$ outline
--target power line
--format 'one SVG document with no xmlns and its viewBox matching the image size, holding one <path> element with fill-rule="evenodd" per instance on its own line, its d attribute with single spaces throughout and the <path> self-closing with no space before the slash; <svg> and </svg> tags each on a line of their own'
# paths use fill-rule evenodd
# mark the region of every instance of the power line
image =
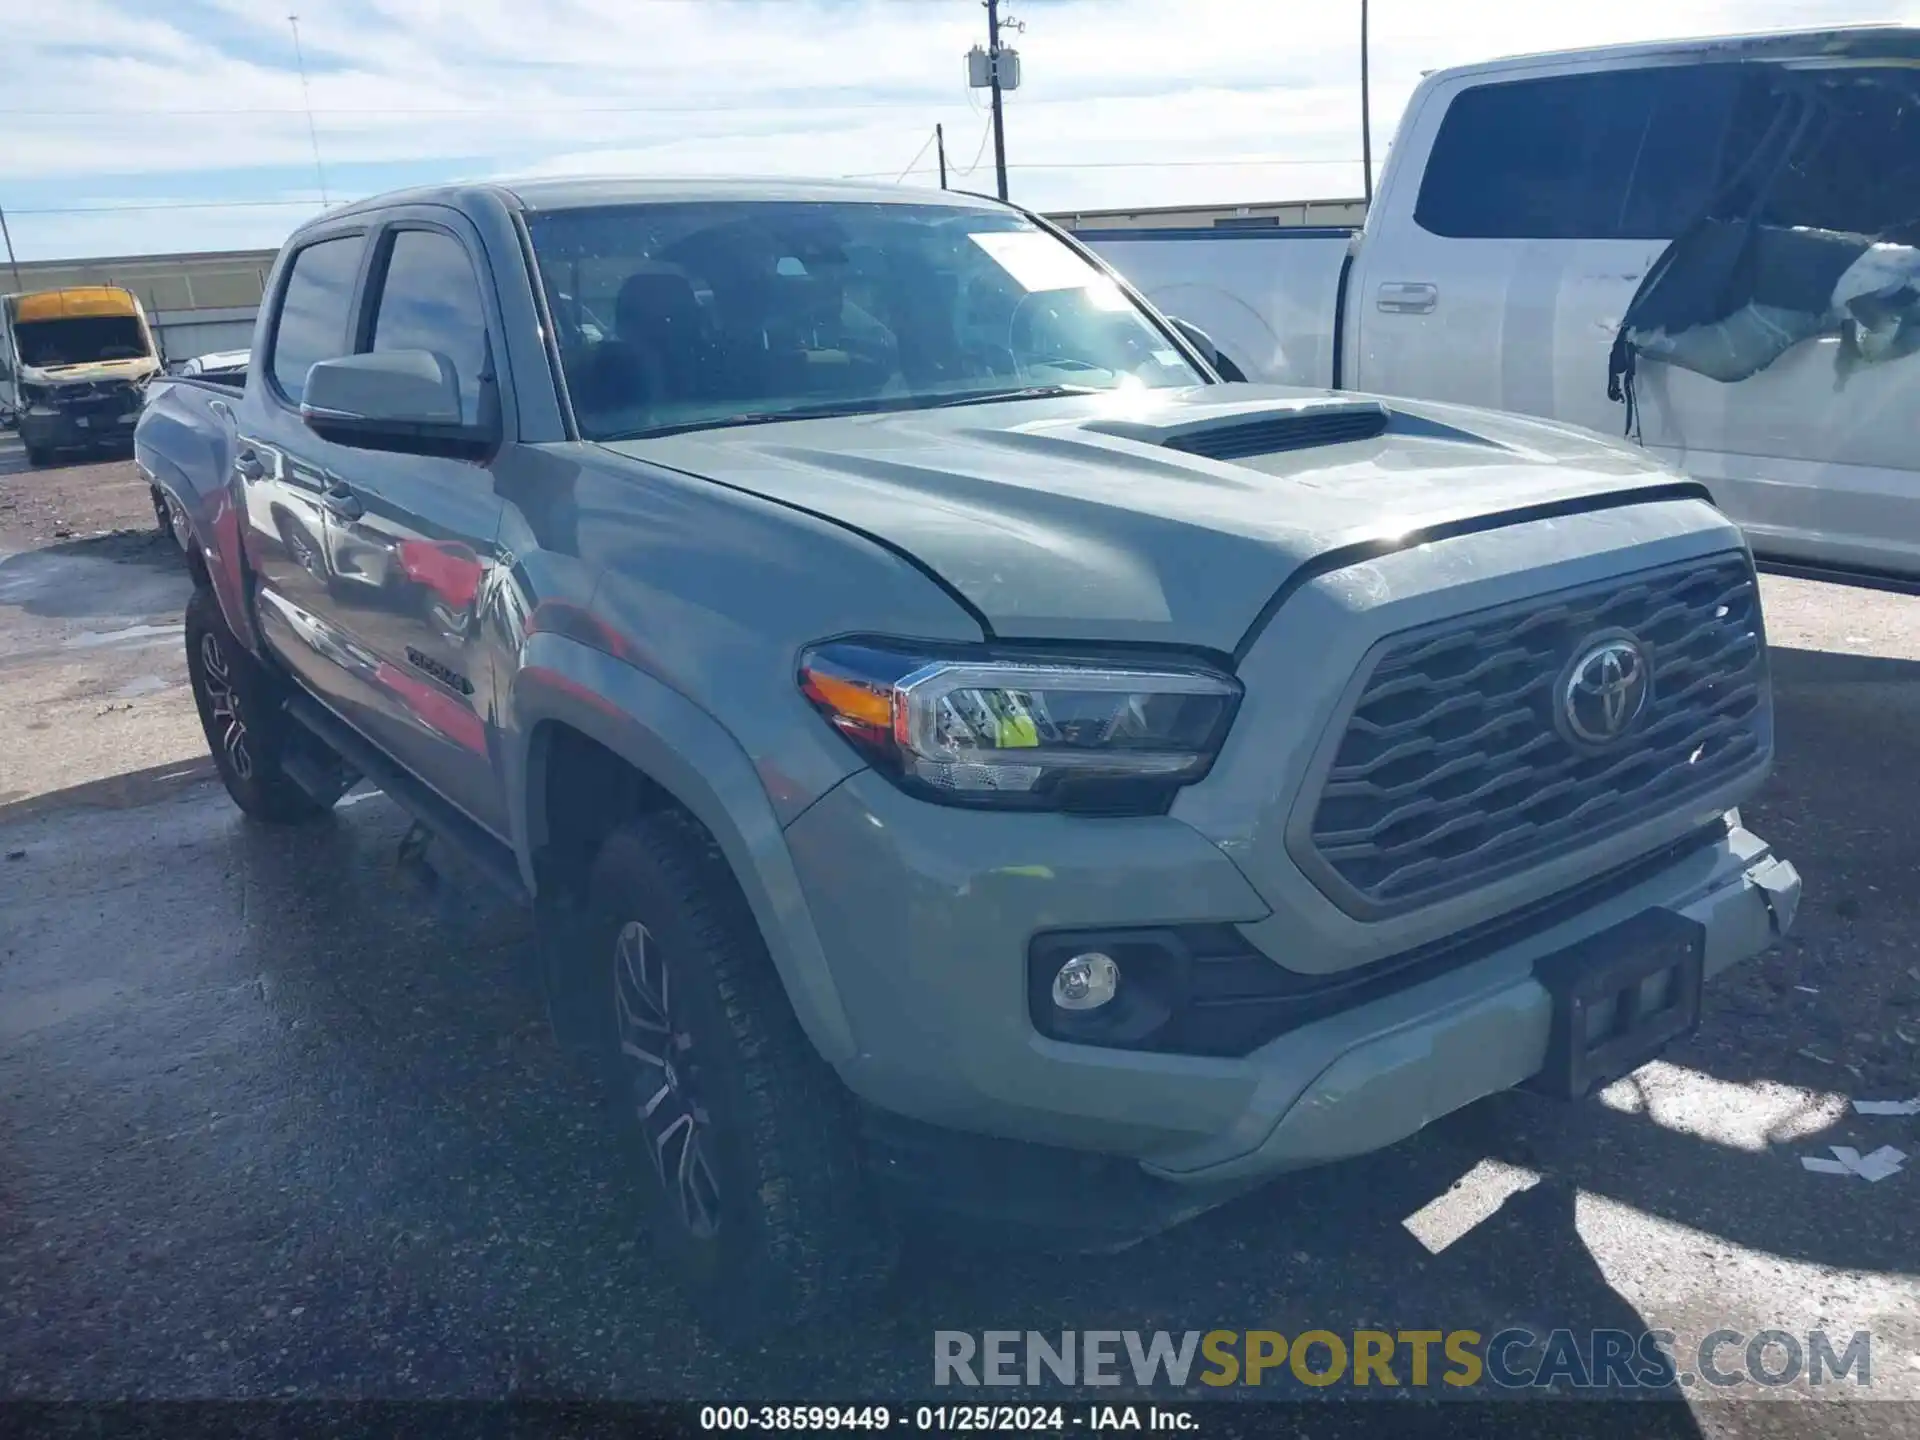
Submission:
<svg viewBox="0 0 1920 1440">
<path fill-rule="evenodd" d="M 1101 170 L 1161 168 L 1221 168 L 1283 166 L 1341 166 L 1361 163 L 1352 157 L 1326 159 L 1237 157 L 1215 160 L 1153 160 L 1041 162 L 1010 162 L 1009 169 L 1040 170 Z M 83 206 L 16 208 L 7 213 L 14 216 L 69 215 L 242 208 L 325 208 L 330 203 L 313 199 L 139 202 Z M 841 179 L 902 178 L 909 174 L 935 174 L 933 167 L 916 165 L 926 149 L 925 145 L 905 171 L 850 172 L 840 175 Z M 952 168 L 953 175 L 968 176 L 979 168 L 992 132 L 989 120 L 970 166 Z"/>
<path fill-rule="evenodd" d="M 304 60 L 304 55 L 300 40 L 297 14 L 289 14 L 287 18 L 291 29 L 303 99 L 323 208 L 327 203 L 327 186 Z"/>
<path fill-rule="evenodd" d="M 1217 160 L 1197 160 L 1077 162 L 1010 162 L 1008 169 L 1047 170 L 1076 169 L 1097 170 L 1151 168 L 1198 168 L 1296 166 L 1339 166 L 1360 164 L 1357 159 L 1236 158 Z M 892 172 L 858 172 L 840 176 L 844 179 L 883 178 Z M 985 135 L 973 166 L 954 170 L 955 174 L 968 175 L 977 167 L 985 148 Z M 926 166 L 906 173 L 932 173 Z"/>
<path fill-rule="evenodd" d="M 908 166 L 904 168 L 896 179 L 896 183 L 910 173 L 925 154 L 930 145 L 934 142 L 936 133 L 930 133 L 927 139 L 909 162 Z"/>
<path fill-rule="evenodd" d="M 51 215 L 100 214 L 155 211 L 242 208 L 279 208 L 302 207 L 318 209 L 326 208 L 322 201 L 310 200 L 237 200 L 194 202 L 168 202 L 117 204 L 71 207 L 52 207 L 12 210 L 11 215 Z"/>
<path fill-rule="evenodd" d="M 983 129 L 981 140 L 972 162 L 963 169 L 956 168 L 954 173 L 963 176 L 971 176 L 978 168 L 984 156 L 987 144 L 993 132 L 993 118 L 989 112 Z M 868 178 L 862 176 L 849 178 Z"/>
<path fill-rule="evenodd" d="M 489 116 L 623 114 L 684 114 L 783 111 L 802 103 L 814 111 L 907 110 L 950 103 L 935 94 L 880 100 L 825 100 L 818 91 L 764 100 L 649 104 L 615 102 L 550 105 L 509 104 L 458 106 L 290 106 L 49 108 L 0 106 L 0 117 L 109 118 L 275 116 L 301 117 L 309 114 L 339 116 Z M 1091 94 L 1038 100 L 1032 104 L 1053 105 L 1120 101 L 1156 98 L 1151 96 Z M 1258 96 L 1288 89 L 1280 84 L 1214 86 L 1218 93 L 1236 96 Z M 985 112 L 968 87 L 962 93 L 968 108 L 979 114 Z"/>
<path fill-rule="evenodd" d="M 776 111 L 790 109 L 796 102 L 791 98 L 779 100 L 719 104 L 689 103 L 666 105 L 620 104 L 549 106 L 512 105 L 455 107 L 315 106 L 311 114 L 353 116 L 444 116 L 616 114 L 697 114 L 711 112 Z M 0 116 L 39 117 L 114 117 L 147 118 L 159 116 L 198 117 L 255 116 L 304 116 L 310 112 L 306 107 L 223 107 L 219 108 L 127 107 L 88 109 L 0 108 Z M 809 100 L 815 109 L 830 111 L 857 110 L 895 110 L 924 108 L 926 101 L 915 99 L 819 103 Z"/>
</svg>

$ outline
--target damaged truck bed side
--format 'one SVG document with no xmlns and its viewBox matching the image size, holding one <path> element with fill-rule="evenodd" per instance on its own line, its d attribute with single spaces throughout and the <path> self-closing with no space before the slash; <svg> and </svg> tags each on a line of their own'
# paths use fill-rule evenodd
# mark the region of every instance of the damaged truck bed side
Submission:
<svg viewBox="0 0 1920 1440">
<path fill-rule="evenodd" d="M 1491 406 L 1630 436 L 1707 484 L 1764 558 L 1824 571 L 1920 579 L 1920 50 L 1915 29 L 1866 28 L 1601 49 L 1497 61 L 1431 75 L 1409 103 L 1364 232 L 1265 230 L 1082 232 L 1078 235 L 1155 298 L 1204 329 L 1247 377 Z"/>
</svg>

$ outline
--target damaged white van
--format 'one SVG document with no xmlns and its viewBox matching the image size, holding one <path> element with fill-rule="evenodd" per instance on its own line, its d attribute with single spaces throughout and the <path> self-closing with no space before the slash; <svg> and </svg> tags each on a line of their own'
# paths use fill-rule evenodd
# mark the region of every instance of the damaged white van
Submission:
<svg viewBox="0 0 1920 1440">
<path fill-rule="evenodd" d="M 1920 29 L 1862 28 L 1632 46 L 1503 60 L 1432 74 L 1410 100 L 1363 231 L 1248 229 L 1076 233 L 1155 301 L 1206 330 L 1228 365 L 1255 379 L 1466 403 L 1552 418 L 1636 440 L 1706 483 L 1763 557 L 1843 578 L 1864 572 L 1920 579 Z"/>
</svg>

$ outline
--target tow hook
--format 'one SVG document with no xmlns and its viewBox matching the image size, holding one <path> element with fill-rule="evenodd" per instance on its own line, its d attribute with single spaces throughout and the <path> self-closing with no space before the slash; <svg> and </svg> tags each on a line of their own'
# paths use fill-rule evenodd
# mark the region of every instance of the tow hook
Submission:
<svg viewBox="0 0 1920 1440">
<path fill-rule="evenodd" d="M 1791 927 L 1797 912 L 1801 888 L 1797 871 L 1789 862 L 1773 859 L 1749 874 L 1750 878 L 1761 891 L 1768 909 L 1772 929 L 1776 938 L 1783 938 Z"/>
</svg>

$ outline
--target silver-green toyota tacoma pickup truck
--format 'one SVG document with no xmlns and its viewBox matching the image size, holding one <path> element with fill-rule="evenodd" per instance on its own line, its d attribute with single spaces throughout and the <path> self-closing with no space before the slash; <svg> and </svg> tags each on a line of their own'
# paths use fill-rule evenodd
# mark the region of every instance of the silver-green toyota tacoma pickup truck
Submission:
<svg viewBox="0 0 1920 1440">
<path fill-rule="evenodd" d="M 289 240 L 273 271 L 243 387 L 175 379 L 152 399 L 137 432 L 139 462 L 179 516 L 198 586 L 186 618 L 191 676 L 213 755 L 236 804 L 261 821 L 313 820 L 363 776 L 536 911 L 539 967 L 560 1037 L 606 1065 L 668 1260 L 702 1312 L 728 1331 L 778 1327 L 870 1293 L 904 1214 L 939 1210 L 1084 1248 L 1120 1246 L 1279 1173 L 1387 1146 L 1474 1099 L 1519 1084 L 1579 1096 L 1637 1067 L 1698 1021 L 1703 980 L 1770 945 L 1792 920 L 1799 877 L 1738 820 L 1774 749 L 1763 617 L 1747 548 L 1697 485 L 1621 445 L 1566 427 L 1438 405 L 1220 383 L 1204 335 L 1154 312 L 1096 259 L 1028 213 L 968 196 L 842 185 L 545 181 L 406 192 L 330 211 Z"/>
</svg>

